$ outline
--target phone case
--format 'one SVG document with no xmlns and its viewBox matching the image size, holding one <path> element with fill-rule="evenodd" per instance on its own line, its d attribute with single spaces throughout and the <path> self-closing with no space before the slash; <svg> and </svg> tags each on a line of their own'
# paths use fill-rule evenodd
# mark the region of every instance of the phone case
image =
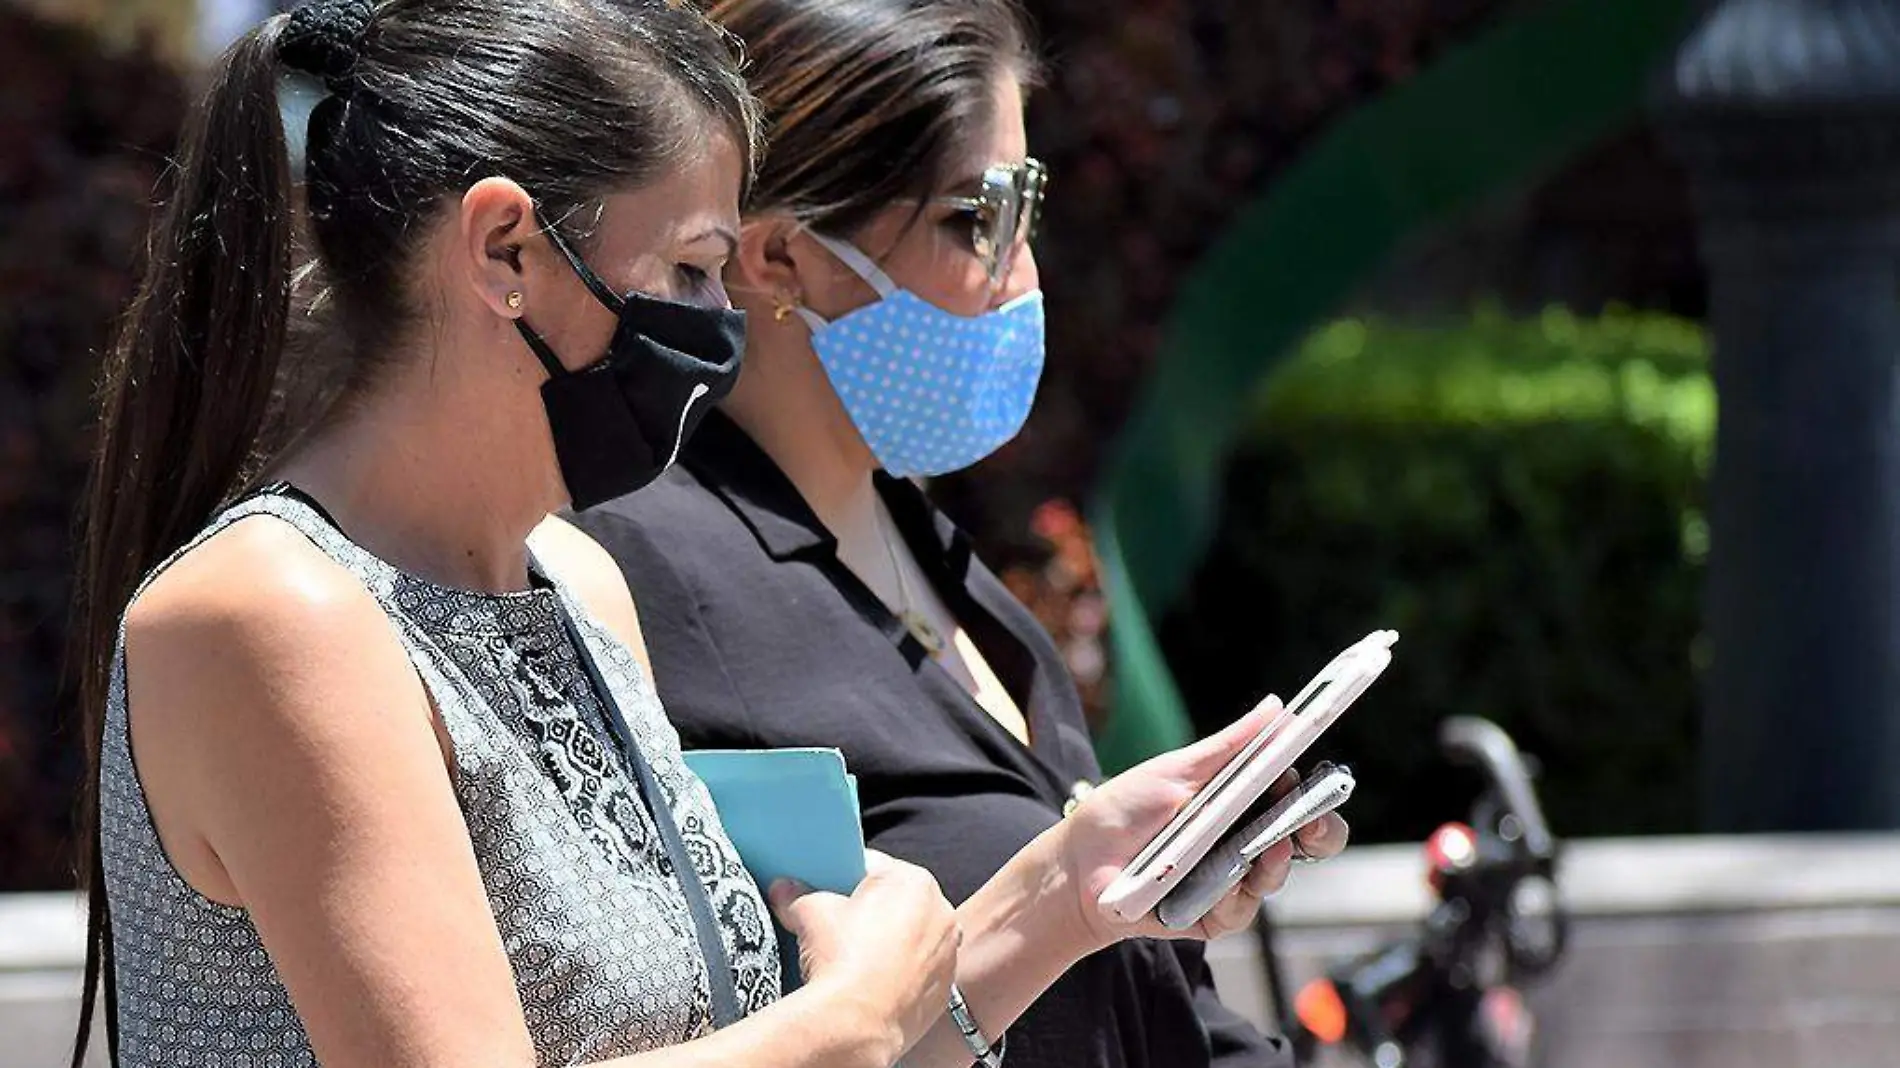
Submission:
<svg viewBox="0 0 1900 1068">
<path fill-rule="evenodd" d="M 1306 825 L 1343 805 L 1350 798 L 1356 783 L 1348 767 L 1323 764 L 1314 769 L 1312 775 L 1260 817 L 1225 839 L 1222 844 L 1201 860 L 1157 908 L 1157 917 L 1168 928 L 1182 931 L 1195 925 L 1241 881 L 1262 854 Z"/>
<path fill-rule="evenodd" d="M 1391 661 L 1391 648 L 1399 636 L 1393 630 L 1376 631 L 1340 653 L 1305 686 L 1275 722 L 1223 768 L 1129 864 L 1101 896 L 1097 904 L 1108 915 L 1130 924 L 1141 919 L 1211 850 L 1218 841 L 1378 677 Z"/>
</svg>

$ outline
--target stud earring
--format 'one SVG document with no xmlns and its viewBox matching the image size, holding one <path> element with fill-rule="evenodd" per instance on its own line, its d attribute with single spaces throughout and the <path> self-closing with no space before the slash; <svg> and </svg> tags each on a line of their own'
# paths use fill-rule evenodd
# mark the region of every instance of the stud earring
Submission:
<svg viewBox="0 0 1900 1068">
<path fill-rule="evenodd" d="M 519 291 L 510 291 L 506 297 L 506 305 L 512 310 L 519 310 L 523 307 L 524 295 Z"/>
</svg>

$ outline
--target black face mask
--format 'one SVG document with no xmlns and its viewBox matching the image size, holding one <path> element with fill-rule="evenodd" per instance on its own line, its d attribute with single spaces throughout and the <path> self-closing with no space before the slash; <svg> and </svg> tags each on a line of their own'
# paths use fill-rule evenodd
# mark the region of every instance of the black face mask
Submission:
<svg viewBox="0 0 1900 1068">
<path fill-rule="evenodd" d="M 544 219 L 543 230 L 597 300 L 617 315 L 619 322 L 604 358 L 578 371 L 567 370 L 544 340 L 520 318 L 515 326 L 551 376 L 541 391 L 561 472 L 575 510 L 586 509 L 632 492 L 657 479 L 675 459 L 706 411 L 729 394 L 738 377 L 744 350 L 744 314 L 735 310 L 685 305 L 633 293 L 623 296 L 612 291 Z"/>
</svg>

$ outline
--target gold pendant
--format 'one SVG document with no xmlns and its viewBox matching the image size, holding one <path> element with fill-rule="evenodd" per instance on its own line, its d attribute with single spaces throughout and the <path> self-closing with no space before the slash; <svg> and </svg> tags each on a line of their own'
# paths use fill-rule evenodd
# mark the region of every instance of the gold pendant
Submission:
<svg viewBox="0 0 1900 1068">
<path fill-rule="evenodd" d="M 902 620 L 907 629 L 932 658 L 940 657 L 946 646 L 944 640 L 935 628 L 924 618 L 914 612 L 908 612 L 903 615 Z"/>
</svg>

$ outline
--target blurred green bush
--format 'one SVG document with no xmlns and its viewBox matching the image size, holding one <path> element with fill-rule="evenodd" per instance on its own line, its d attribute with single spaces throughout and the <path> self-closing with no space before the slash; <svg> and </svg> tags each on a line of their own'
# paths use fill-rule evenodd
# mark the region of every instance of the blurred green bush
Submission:
<svg viewBox="0 0 1900 1068">
<path fill-rule="evenodd" d="M 1349 319 L 1319 330 L 1263 388 L 1252 427 L 1231 465 L 1222 529 L 1189 594 L 1163 624 L 1162 641 L 1204 732 L 1273 691 L 1287 697 L 1342 646 L 1379 626 L 1402 632 L 1394 666 L 1319 747 L 1330 758 L 1352 763 L 1362 783 L 1349 812 L 1360 841 L 1412 839 L 1465 812 L 1478 780 L 1446 766 L 1436 750 L 1435 723 L 1449 714 L 1479 714 L 1502 724 L 1544 766 L 1540 789 L 1560 835 L 1679 832 L 1694 829 L 1699 599 L 1707 541 L 1702 495 L 1713 442 L 1715 401 L 1701 328 L 1667 316 L 1614 311 L 1590 320 L 1557 310 L 1529 320 L 1482 309 L 1466 322 L 1432 327 Z"/>
</svg>

